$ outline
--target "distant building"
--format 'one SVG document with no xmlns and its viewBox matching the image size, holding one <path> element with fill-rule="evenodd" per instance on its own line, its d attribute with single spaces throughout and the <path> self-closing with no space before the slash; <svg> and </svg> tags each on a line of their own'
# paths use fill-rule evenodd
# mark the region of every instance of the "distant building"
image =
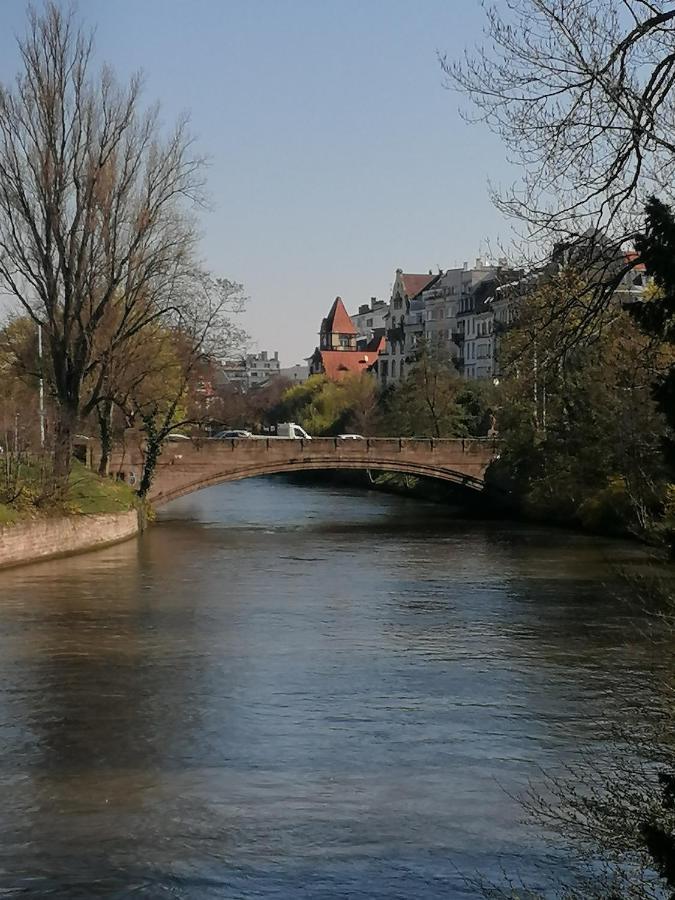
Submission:
<svg viewBox="0 0 675 900">
<path fill-rule="evenodd" d="M 244 391 L 265 384 L 272 378 L 280 374 L 280 367 L 278 351 L 274 352 L 272 356 L 266 351 L 262 351 L 256 354 L 251 353 L 239 360 L 230 361 L 223 364 L 222 369 L 222 376 L 226 382 L 235 385 Z"/>
<path fill-rule="evenodd" d="M 382 386 L 398 381 L 405 376 L 413 342 L 410 334 L 410 340 L 406 342 L 406 332 L 410 329 L 417 333 L 424 320 L 420 316 L 421 311 L 414 302 L 422 291 L 438 279 L 439 275 L 404 273 L 402 269 L 397 269 L 391 297 L 385 318 L 385 336 L 384 347 L 379 356 L 376 369 L 379 381 Z"/>
<path fill-rule="evenodd" d="M 308 359 L 309 375 L 323 374 L 332 380 L 340 380 L 350 374 L 359 374 L 369 370 L 376 361 L 384 342 L 382 337 L 375 338 L 362 348 L 357 347 L 357 330 L 340 297 L 337 297 L 328 314 L 321 324 L 319 345 Z"/>
<path fill-rule="evenodd" d="M 309 367 L 305 364 L 298 364 L 288 367 L 284 367 L 279 370 L 279 375 L 283 378 L 291 381 L 295 383 L 301 383 L 307 380 L 309 376 Z"/>
<path fill-rule="evenodd" d="M 359 306 L 357 313 L 352 315 L 351 318 L 357 331 L 357 345 L 367 344 L 378 334 L 383 334 L 386 327 L 386 317 L 389 310 L 389 305 L 384 301 L 371 296 L 370 303 Z"/>
<path fill-rule="evenodd" d="M 245 361 L 248 382 L 248 386 L 253 387 L 265 383 L 275 376 L 278 376 L 280 372 L 280 367 L 278 351 L 274 351 L 273 355 L 271 358 L 266 350 L 256 354 L 247 354 Z"/>
</svg>

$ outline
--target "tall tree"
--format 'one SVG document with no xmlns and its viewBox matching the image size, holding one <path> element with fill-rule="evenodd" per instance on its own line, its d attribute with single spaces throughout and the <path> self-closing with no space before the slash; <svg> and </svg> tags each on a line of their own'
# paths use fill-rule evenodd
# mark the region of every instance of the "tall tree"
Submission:
<svg viewBox="0 0 675 900">
<path fill-rule="evenodd" d="M 469 118 L 485 122 L 504 142 L 510 160 L 520 173 L 513 187 L 492 191 L 497 207 L 522 225 L 523 251 L 529 262 L 542 262 L 561 241 L 573 245 L 596 261 L 593 300 L 571 338 L 582 337 L 595 329 L 597 319 L 634 261 L 623 256 L 620 248 L 638 229 L 647 195 L 655 193 L 669 200 L 675 180 L 675 10 L 670 0 L 505 0 L 487 8 L 484 46 L 461 61 L 441 60 L 449 85 L 457 88 L 470 99 Z M 607 267 L 597 266 L 596 237 L 601 237 Z"/>
<path fill-rule="evenodd" d="M 467 56 L 464 62 L 441 60 L 451 83 L 469 96 L 480 118 L 496 131 L 523 172 L 521 185 L 495 195 L 500 208 L 539 229 L 561 237 L 591 228 L 620 229 L 627 226 L 631 232 L 647 195 L 657 182 L 671 188 L 675 171 L 674 106 L 675 62 L 675 8 L 668 0 L 506 0 L 498 6 L 487 6 L 486 41 L 480 52 Z"/>
<path fill-rule="evenodd" d="M 56 475 L 64 477 L 70 466 L 73 436 L 79 419 L 95 407 L 105 377 L 107 356 L 173 307 L 176 301 L 176 286 L 191 257 L 194 241 L 192 223 L 182 208 L 182 201 L 193 201 L 199 193 L 201 161 L 194 155 L 185 120 L 180 120 L 171 134 L 163 136 L 156 107 L 144 111 L 141 106 L 141 79 L 135 76 L 125 88 L 120 86 L 109 68 L 93 72 L 93 38 L 79 26 L 72 13 L 64 13 L 55 2 L 47 2 L 42 13 L 30 12 L 26 37 L 18 43 L 23 67 L 13 86 L 0 86 L 0 283 L 43 330 L 53 374 L 53 391 L 57 406 L 55 464 Z"/>
<path fill-rule="evenodd" d="M 675 355 L 675 217 L 670 207 L 652 196 L 647 203 L 645 228 L 635 241 L 640 261 L 645 265 L 653 281 L 644 300 L 631 304 L 630 311 L 642 330 L 671 351 L 671 361 Z M 657 378 L 654 385 L 654 393 L 670 429 L 664 439 L 671 477 L 675 477 L 675 360 Z"/>
</svg>

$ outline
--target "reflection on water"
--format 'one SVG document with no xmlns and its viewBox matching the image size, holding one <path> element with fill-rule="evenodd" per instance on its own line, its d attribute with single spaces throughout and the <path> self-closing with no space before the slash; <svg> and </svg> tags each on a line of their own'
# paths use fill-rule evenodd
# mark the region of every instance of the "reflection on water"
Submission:
<svg viewBox="0 0 675 900">
<path fill-rule="evenodd" d="M 603 739 L 596 722 L 619 722 L 627 706 L 641 706 L 652 687 L 656 659 L 626 609 L 613 602 L 606 587 L 612 563 L 627 564 L 641 552 L 633 546 L 513 524 L 464 522 L 438 507 L 374 493 L 294 486 L 273 478 L 216 487 L 173 504 L 143 538 L 97 553 L 0 573 L 0 786 L 0 890 L 9 896 L 239 898 L 422 898 L 475 896 L 461 873 L 494 872 L 502 865 L 528 872 L 544 850 L 538 835 L 520 823 L 522 812 L 512 797 L 527 781 L 571 758 L 580 742 Z"/>
</svg>

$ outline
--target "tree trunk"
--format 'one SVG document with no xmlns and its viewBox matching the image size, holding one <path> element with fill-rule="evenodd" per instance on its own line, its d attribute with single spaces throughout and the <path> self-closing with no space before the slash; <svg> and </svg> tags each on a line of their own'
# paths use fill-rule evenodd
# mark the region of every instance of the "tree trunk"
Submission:
<svg viewBox="0 0 675 900">
<path fill-rule="evenodd" d="M 98 470 L 99 475 L 104 476 L 108 476 L 110 458 L 112 450 L 112 424 L 113 406 L 111 398 L 106 398 L 96 407 L 98 422 L 101 447 L 101 453 Z"/>
<path fill-rule="evenodd" d="M 54 466 L 54 475 L 57 485 L 64 490 L 72 467 L 74 437 L 76 433 L 78 418 L 77 409 L 69 405 L 61 404 L 58 411 L 55 427 Z"/>
<path fill-rule="evenodd" d="M 150 489 L 155 470 L 162 448 L 162 435 L 156 428 L 154 422 L 151 418 L 144 419 L 144 423 L 146 435 L 146 445 L 142 475 L 138 491 L 139 496 L 143 498 L 146 497 Z"/>
</svg>

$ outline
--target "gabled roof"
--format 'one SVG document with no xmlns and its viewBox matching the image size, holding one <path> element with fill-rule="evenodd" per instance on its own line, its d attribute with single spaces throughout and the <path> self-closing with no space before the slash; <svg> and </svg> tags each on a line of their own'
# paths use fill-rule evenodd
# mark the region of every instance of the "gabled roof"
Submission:
<svg viewBox="0 0 675 900">
<path fill-rule="evenodd" d="M 322 324 L 322 333 L 332 333 L 354 335 L 358 333 L 350 316 L 349 316 L 341 298 L 337 297 L 334 302 L 328 315 Z"/>
<path fill-rule="evenodd" d="M 363 350 L 351 351 L 337 350 L 332 351 L 322 350 L 318 351 L 325 374 L 331 380 L 338 381 L 350 374 L 359 374 L 368 370 L 376 361 L 378 357 L 378 351 L 367 349 Z"/>
<path fill-rule="evenodd" d="M 440 276 L 431 274 L 419 274 L 401 273 L 400 277 L 408 299 L 412 298 L 426 288 L 432 282 Z"/>
</svg>

